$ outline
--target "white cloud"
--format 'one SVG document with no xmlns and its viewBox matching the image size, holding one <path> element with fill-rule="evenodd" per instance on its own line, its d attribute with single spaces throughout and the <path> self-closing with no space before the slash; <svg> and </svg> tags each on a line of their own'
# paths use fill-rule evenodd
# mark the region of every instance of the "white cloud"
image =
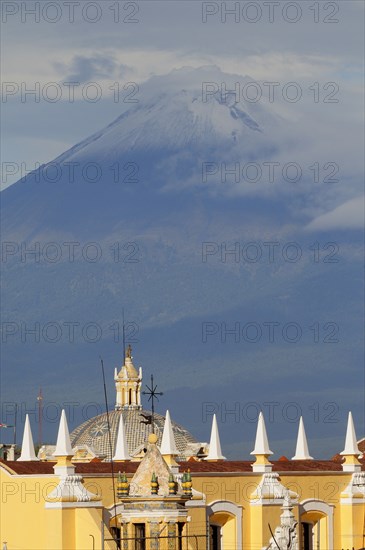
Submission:
<svg viewBox="0 0 365 550">
<path fill-rule="evenodd" d="M 310 231 L 313 230 L 328 230 L 336 228 L 341 229 L 360 229 L 364 227 L 364 196 L 360 196 L 347 201 L 334 209 L 319 216 L 307 225 L 306 229 Z"/>
</svg>

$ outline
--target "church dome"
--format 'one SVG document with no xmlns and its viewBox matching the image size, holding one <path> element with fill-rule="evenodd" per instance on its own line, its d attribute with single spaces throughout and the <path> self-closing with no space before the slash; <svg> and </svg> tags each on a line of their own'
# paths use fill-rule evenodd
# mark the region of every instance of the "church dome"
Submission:
<svg viewBox="0 0 365 550">
<path fill-rule="evenodd" d="M 128 451 L 131 456 L 143 456 L 144 450 L 147 446 L 148 436 L 151 432 L 151 424 L 145 424 L 146 417 L 150 417 L 151 412 L 139 409 L 120 409 L 109 412 L 109 417 L 112 447 L 112 456 L 114 456 L 116 445 L 120 416 L 123 415 Z M 105 457 L 108 461 L 111 457 L 109 442 L 107 415 L 104 413 L 86 421 L 74 430 L 71 434 L 71 442 L 73 447 L 86 445 L 93 449 L 98 456 Z M 185 428 L 178 424 L 172 422 L 173 431 L 176 444 L 179 454 L 181 460 L 197 454 L 201 445 Z M 165 421 L 165 417 L 154 412 L 154 418 L 155 432 L 158 438 L 157 445 L 161 445 L 163 430 Z"/>
<path fill-rule="evenodd" d="M 126 439 L 129 455 L 133 457 L 142 458 L 148 441 L 148 437 L 152 430 L 151 425 L 151 412 L 143 410 L 141 402 L 142 372 L 141 366 L 137 371 L 133 364 L 132 349 L 130 344 L 126 351 L 123 365 L 120 369 L 115 368 L 114 377 L 116 392 L 115 410 L 109 412 L 109 419 L 111 436 L 112 452 L 110 448 L 107 413 L 104 413 L 88 420 L 75 429 L 70 435 L 73 448 L 87 446 L 93 450 L 96 455 L 108 460 L 114 456 L 116 447 L 120 417 L 123 415 Z M 172 427 L 176 445 L 181 461 L 199 453 L 201 445 L 186 429 L 172 421 Z M 157 444 L 161 446 L 165 417 L 154 412 L 154 422 L 155 432 L 158 438 Z M 157 389 L 153 382 L 153 376 L 151 376 L 151 388 Z"/>
</svg>

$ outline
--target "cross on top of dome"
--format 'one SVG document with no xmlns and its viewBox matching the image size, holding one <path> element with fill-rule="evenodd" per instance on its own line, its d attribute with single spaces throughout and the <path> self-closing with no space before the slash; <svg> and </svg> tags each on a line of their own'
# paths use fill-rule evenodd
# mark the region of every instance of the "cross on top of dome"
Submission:
<svg viewBox="0 0 365 550">
<path fill-rule="evenodd" d="M 157 386 L 154 382 L 153 375 L 151 375 L 151 382 L 150 386 L 146 385 L 146 387 L 148 391 L 143 391 L 142 394 L 144 395 L 148 395 L 148 401 L 151 401 L 151 410 L 152 414 L 151 417 L 151 421 L 152 433 L 154 433 L 154 401 L 155 399 L 159 400 L 158 396 L 162 396 L 164 392 L 157 392 Z"/>
<path fill-rule="evenodd" d="M 130 344 L 129 344 L 127 348 L 125 358 L 129 358 L 132 359 L 132 348 Z"/>
</svg>

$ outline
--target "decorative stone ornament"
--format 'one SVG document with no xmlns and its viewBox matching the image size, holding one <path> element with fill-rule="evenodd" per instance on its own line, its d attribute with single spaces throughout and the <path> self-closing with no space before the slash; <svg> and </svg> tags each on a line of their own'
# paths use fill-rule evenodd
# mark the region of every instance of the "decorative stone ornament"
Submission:
<svg viewBox="0 0 365 550">
<path fill-rule="evenodd" d="M 187 471 L 189 472 L 184 472 L 182 479 L 182 486 L 185 497 L 186 496 L 190 498 L 192 497 L 192 480 L 190 472 L 190 470 Z"/>
<path fill-rule="evenodd" d="M 288 491 L 286 487 L 280 482 L 280 478 L 278 472 L 269 472 L 263 474 L 261 479 L 254 492 L 252 493 L 250 498 L 253 503 L 262 505 L 269 504 L 278 504 L 288 495 L 292 499 L 296 500 L 298 496 L 294 491 Z"/>
<path fill-rule="evenodd" d="M 353 472 L 350 482 L 342 492 L 341 495 L 341 504 L 352 504 L 356 503 L 364 505 L 365 503 L 365 472 Z"/>
<path fill-rule="evenodd" d="M 155 473 L 153 471 L 151 479 L 151 494 L 153 495 L 157 495 L 158 493 L 159 486 L 158 481 L 158 479 Z"/>
<path fill-rule="evenodd" d="M 61 478 L 59 483 L 51 493 L 46 498 L 47 502 L 56 502 L 66 503 L 75 502 L 86 503 L 94 501 L 99 501 L 99 496 L 87 491 L 83 484 L 83 479 L 81 475 L 68 475 Z"/>
<path fill-rule="evenodd" d="M 129 493 L 129 485 L 125 471 L 122 476 L 120 472 L 118 473 L 117 490 L 117 494 L 118 498 L 128 497 Z"/>
<path fill-rule="evenodd" d="M 176 495 L 177 491 L 177 485 L 174 478 L 173 474 L 170 474 L 169 479 L 169 484 L 168 482 L 169 488 L 169 495 Z"/>
<path fill-rule="evenodd" d="M 292 511 L 293 507 L 291 503 L 289 492 L 287 492 L 285 496 L 282 508 L 283 512 L 280 517 L 281 519 L 281 525 L 276 528 L 273 536 L 270 540 L 269 546 L 265 550 L 299 550 L 299 543 L 297 533 L 297 526 L 298 524 Z"/>
</svg>

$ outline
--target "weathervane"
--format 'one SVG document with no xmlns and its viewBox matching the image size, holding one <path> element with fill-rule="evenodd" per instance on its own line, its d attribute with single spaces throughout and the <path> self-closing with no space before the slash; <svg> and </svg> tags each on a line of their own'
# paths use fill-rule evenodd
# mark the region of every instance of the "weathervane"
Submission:
<svg viewBox="0 0 365 550">
<path fill-rule="evenodd" d="M 151 413 L 150 421 L 152 429 L 152 433 L 154 433 L 154 401 L 155 399 L 159 400 L 158 396 L 162 396 L 163 392 L 156 392 L 157 386 L 158 385 L 154 385 L 153 375 L 151 375 L 151 383 L 150 388 L 147 384 L 146 387 L 148 391 L 143 391 L 142 393 L 143 395 L 147 395 L 149 396 L 148 401 L 151 401 L 151 409 L 152 415 Z"/>
</svg>

